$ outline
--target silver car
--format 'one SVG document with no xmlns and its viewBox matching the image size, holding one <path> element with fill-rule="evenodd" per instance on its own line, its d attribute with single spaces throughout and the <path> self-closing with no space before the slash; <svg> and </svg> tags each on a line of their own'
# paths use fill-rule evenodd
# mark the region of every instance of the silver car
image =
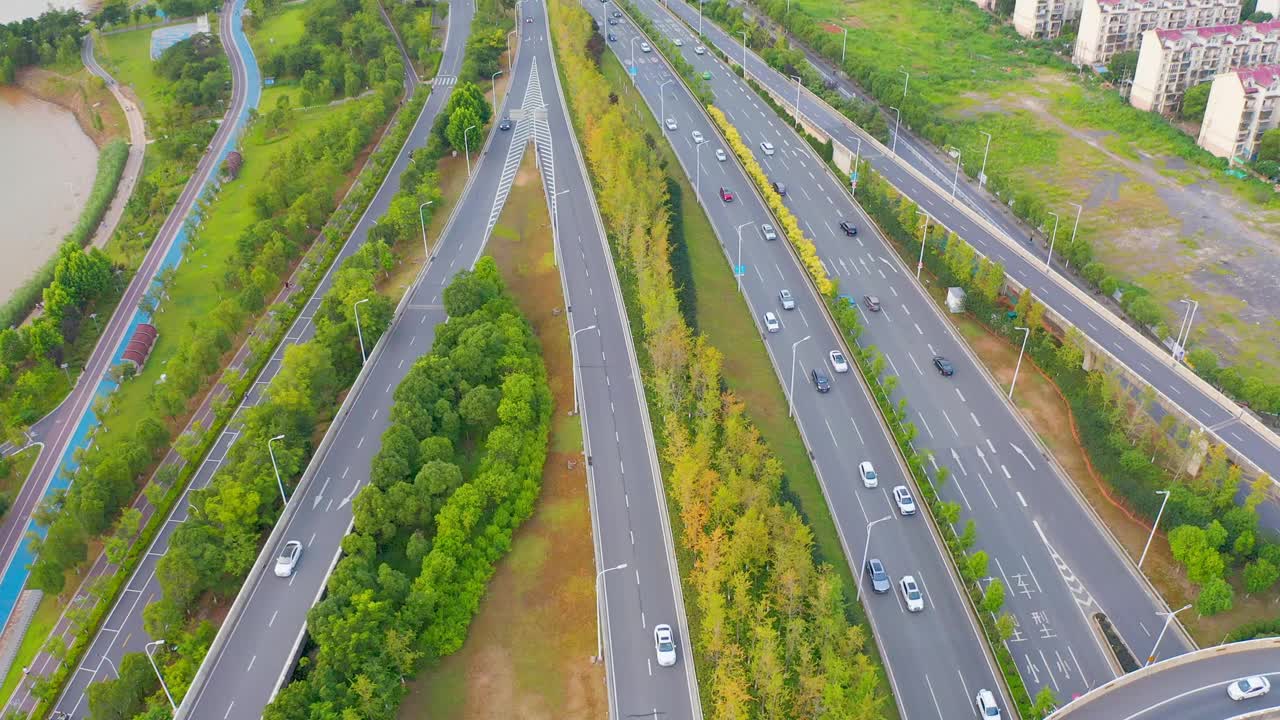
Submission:
<svg viewBox="0 0 1280 720">
<path fill-rule="evenodd" d="M 716 159 L 721 162 L 725 162 L 727 159 L 727 155 L 725 151 L 721 148 L 716 148 L 715 153 Z"/>
<path fill-rule="evenodd" d="M 766 224 L 761 224 L 761 231 L 763 236 L 766 241 L 775 241 L 778 237 L 775 230 L 771 224 L 764 223 Z"/>
<path fill-rule="evenodd" d="M 796 305 L 794 298 L 788 289 L 783 289 L 779 291 L 779 302 L 784 310 L 793 310 Z"/>
<path fill-rule="evenodd" d="M 286 578 L 292 576 L 295 571 L 303 549 L 302 544 L 298 541 L 292 540 L 285 543 L 280 554 L 277 558 L 274 569 L 274 573 L 277 577 Z"/>
<path fill-rule="evenodd" d="M 655 648 L 658 664 L 662 667 L 670 667 L 676 664 L 677 656 L 673 633 L 671 627 L 666 624 L 655 625 L 654 634 Z"/>
</svg>

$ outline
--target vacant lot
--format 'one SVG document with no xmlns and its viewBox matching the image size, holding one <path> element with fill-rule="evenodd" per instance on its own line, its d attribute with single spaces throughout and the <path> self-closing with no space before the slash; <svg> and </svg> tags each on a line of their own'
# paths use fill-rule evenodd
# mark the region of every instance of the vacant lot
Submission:
<svg viewBox="0 0 1280 720">
<path fill-rule="evenodd" d="M 531 157 L 528 153 L 487 249 L 497 259 L 509 288 L 534 326 L 541 343 L 555 405 L 550 444 L 538 507 L 515 535 L 510 553 L 499 563 L 463 648 L 420 675 L 412 684 L 398 716 L 402 720 L 504 720 L 517 717 L 526 720 L 588 720 L 607 716 L 603 668 L 589 661 L 596 651 L 596 632 L 593 548 L 579 421 L 568 415 L 573 403 L 572 359 L 568 342 L 559 275 L 552 263 L 552 246 L 545 197 Z"/>
<path fill-rule="evenodd" d="M 923 99 L 952 125 L 947 135 L 960 150 L 966 170 L 975 175 L 987 141 L 980 131 L 993 134 L 987 172 L 1033 192 L 1048 210 L 1061 214 L 1060 241 L 1070 233 L 1076 203 L 1085 206 L 1079 233 L 1093 243 L 1097 256 L 1117 278 L 1141 285 L 1168 309 L 1165 322 L 1177 323 L 1181 297 L 1194 296 L 1202 305 L 1193 334 L 1254 375 L 1274 377 L 1280 330 L 1271 310 L 1280 299 L 1274 278 L 1280 275 L 1280 205 L 1268 191 L 1198 165 L 1193 140 L 1165 123 L 1132 108 L 1094 82 L 1079 82 L 1064 62 L 1052 58 L 1043 44 L 1027 43 L 966 0 L 794 0 L 797 6 L 831 24 L 834 33 L 848 26 L 848 66 L 872 67 L 880 76 L 905 81 L 898 68 L 911 73 L 907 90 L 912 98 Z"/>
</svg>

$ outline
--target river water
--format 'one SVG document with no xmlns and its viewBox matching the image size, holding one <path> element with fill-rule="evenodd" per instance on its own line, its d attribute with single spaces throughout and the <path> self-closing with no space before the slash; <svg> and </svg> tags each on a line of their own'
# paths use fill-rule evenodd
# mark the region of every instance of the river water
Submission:
<svg viewBox="0 0 1280 720">
<path fill-rule="evenodd" d="M 65 235 L 76 223 L 95 179 L 98 153 L 96 146 L 80 128 L 73 114 L 14 88 L 0 86 L 0 219 L 0 303 L 4 300 L 52 255 Z M 13 0 L 0 0 L 1 7 Z"/>
<path fill-rule="evenodd" d="M 35 17 L 41 14 L 51 7 L 58 9 L 78 9 L 84 12 L 88 12 L 91 4 L 90 0 L 0 0 L 0 24 L 4 24 L 25 19 L 29 17 Z"/>
</svg>

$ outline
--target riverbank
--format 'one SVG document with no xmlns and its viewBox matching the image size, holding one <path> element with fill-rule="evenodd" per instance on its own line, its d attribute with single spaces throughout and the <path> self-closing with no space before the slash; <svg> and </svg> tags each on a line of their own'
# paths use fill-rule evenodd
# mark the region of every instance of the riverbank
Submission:
<svg viewBox="0 0 1280 720">
<path fill-rule="evenodd" d="M 15 87 L 26 94 L 57 106 L 73 114 L 81 129 L 94 143 L 100 149 L 115 139 L 129 140 L 129 129 L 123 110 L 103 81 L 82 67 L 70 76 L 39 67 L 29 67 L 18 72 Z M 122 88 L 126 93 L 131 92 L 126 88 Z"/>
</svg>

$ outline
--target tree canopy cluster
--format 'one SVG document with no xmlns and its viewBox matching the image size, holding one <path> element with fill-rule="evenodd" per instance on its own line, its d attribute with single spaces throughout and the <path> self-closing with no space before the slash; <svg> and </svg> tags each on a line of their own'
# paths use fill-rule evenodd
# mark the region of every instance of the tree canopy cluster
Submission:
<svg viewBox="0 0 1280 720">
<path fill-rule="evenodd" d="M 50 8 L 37 17 L 0 25 L 0 85 L 13 84 L 18 70 L 31 65 L 70 64 L 78 61 L 80 41 L 88 29 L 83 26 L 84 14 L 74 9 L 63 10 Z"/>
<path fill-rule="evenodd" d="M 848 601 L 838 576 L 829 565 L 814 562 L 812 532 L 782 492 L 784 469 L 762 441 L 738 400 L 723 390 L 719 352 L 689 328 L 680 311 L 670 256 L 670 223 L 664 172 L 647 138 L 629 131 L 588 48 L 593 31 L 590 17 L 575 3 L 556 0 L 549 6 L 568 98 L 598 192 L 601 213 L 620 257 L 619 274 L 632 282 L 642 324 L 645 382 L 662 421 L 654 426 L 664 440 L 668 493 L 681 520 L 680 549 L 692 557 L 691 569 L 685 568 L 688 608 L 697 612 L 697 633 L 691 640 L 710 717 L 876 718 L 883 714 L 888 696 L 867 645 L 866 629 L 849 621 Z"/>
<path fill-rule="evenodd" d="M 343 540 L 344 555 L 329 580 L 327 596 L 309 612 L 308 625 L 315 650 L 311 660 L 265 711 L 264 718 L 383 718 L 392 716 L 406 690 L 402 682 L 422 665 L 459 649 L 497 560 L 509 549 L 513 531 L 533 511 L 546 455 L 552 401 L 538 341 L 506 290 L 493 260 L 485 256 L 473 270 L 459 273 L 442 295 L 449 322 L 438 326 L 431 352 L 417 360 L 395 392 L 390 422 L 369 472 L 369 482 L 354 499 L 354 531 Z"/>
<path fill-rule="evenodd" d="M 459 152 L 478 149 L 484 141 L 485 129 L 492 115 L 492 109 L 478 86 L 472 82 L 462 82 L 456 86 L 442 114 L 448 120 L 444 128 L 444 136 L 452 148 Z"/>
<path fill-rule="evenodd" d="M 471 33 L 468 39 L 463 64 L 459 76 L 459 80 L 475 82 L 488 81 L 494 72 L 500 70 L 499 59 L 507 47 L 507 34 L 513 27 L 514 0 L 477 0 Z"/>
<path fill-rule="evenodd" d="M 219 104 L 230 81 L 230 72 L 220 45 L 211 34 L 199 33 L 170 47 L 155 62 L 155 72 L 169 83 L 167 90 L 178 103 L 191 106 L 213 107 Z"/>
<path fill-rule="evenodd" d="M 443 2 L 436 3 L 425 0 L 407 0 L 409 1 L 388 3 L 385 7 L 411 59 L 428 78 L 433 74 L 438 64 L 441 54 L 433 23 L 437 15 L 443 16 L 448 10 L 448 4 Z"/>
<path fill-rule="evenodd" d="M 306 7 L 303 33 L 296 43 L 273 50 L 261 63 L 262 75 L 298 82 L 302 89 L 300 104 L 304 106 L 327 103 L 335 99 L 358 95 L 366 89 L 388 81 L 398 82 L 402 59 L 389 30 L 379 13 L 376 0 L 311 0 Z M 267 6 L 276 6 L 280 2 L 269 2 Z"/>
</svg>

